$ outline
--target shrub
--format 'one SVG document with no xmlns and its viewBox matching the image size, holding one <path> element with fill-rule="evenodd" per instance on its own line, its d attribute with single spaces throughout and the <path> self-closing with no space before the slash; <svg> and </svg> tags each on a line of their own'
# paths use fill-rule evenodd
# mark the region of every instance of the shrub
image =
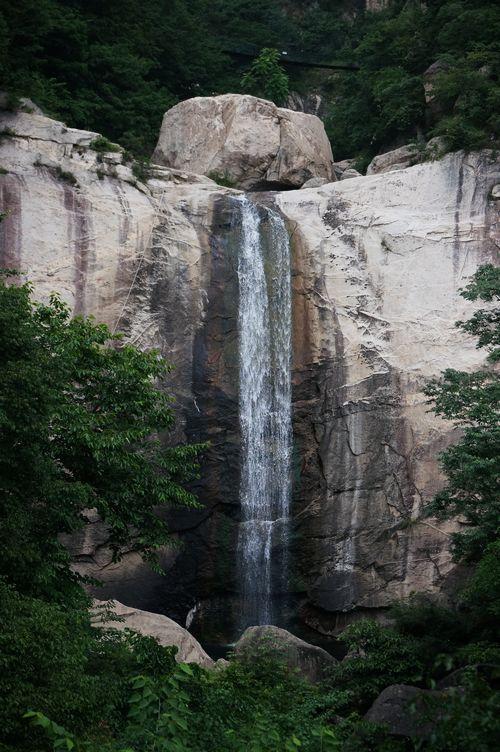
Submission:
<svg viewBox="0 0 500 752">
<path fill-rule="evenodd" d="M 151 178 L 153 171 L 149 160 L 144 159 L 142 160 L 135 160 L 132 165 L 132 172 L 135 178 L 140 182 L 144 183 Z"/>
<path fill-rule="evenodd" d="M 99 153 L 116 152 L 122 151 L 120 146 L 111 142 L 110 140 L 100 134 L 98 137 L 93 140 L 90 144 L 89 148 Z"/>
<path fill-rule="evenodd" d="M 349 708 L 356 710 L 366 710 L 383 688 L 393 683 L 414 683 L 423 681 L 424 667 L 424 659 L 419 641 L 414 638 L 410 639 L 390 628 L 381 626 L 373 621 L 365 619 L 348 626 L 338 638 L 348 647 L 348 654 L 344 660 L 333 668 L 330 679 L 325 684 L 333 690 L 333 699 L 339 690 L 345 693 L 344 698 L 337 708 L 339 712 Z"/>
<path fill-rule="evenodd" d="M 222 174 L 216 171 L 210 171 L 207 176 L 208 177 L 219 185 L 225 187 L 234 188 L 235 182 L 225 174 Z"/>
<path fill-rule="evenodd" d="M 283 103 L 287 96 L 289 91 L 289 84 L 288 77 L 283 68 L 279 65 L 280 54 L 276 49 L 268 48 L 264 48 L 241 79 L 241 87 L 242 91 L 270 100 L 279 105 Z"/>
</svg>

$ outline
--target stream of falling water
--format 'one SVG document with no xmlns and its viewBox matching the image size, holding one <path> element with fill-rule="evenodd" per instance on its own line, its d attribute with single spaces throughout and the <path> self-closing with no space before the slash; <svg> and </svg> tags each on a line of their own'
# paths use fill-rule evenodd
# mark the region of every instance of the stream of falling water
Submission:
<svg viewBox="0 0 500 752">
<path fill-rule="evenodd" d="M 291 422 L 291 311 L 290 250 L 288 234 L 281 216 L 269 208 L 257 207 L 243 195 L 237 199 L 240 223 L 238 251 L 239 307 L 238 322 L 240 349 L 239 356 L 239 410 L 242 447 L 240 489 L 242 515 L 239 530 L 238 553 L 239 577 L 242 599 L 241 626 L 277 623 L 280 619 L 276 606 L 278 598 L 286 592 L 288 576 L 287 554 L 290 494 Z"/>
</svg>

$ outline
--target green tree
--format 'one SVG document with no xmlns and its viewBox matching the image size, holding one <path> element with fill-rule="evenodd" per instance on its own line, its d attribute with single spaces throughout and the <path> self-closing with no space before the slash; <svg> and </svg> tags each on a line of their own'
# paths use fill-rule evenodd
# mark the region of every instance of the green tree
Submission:
<svg viewBox="0 0 500 752">
<path fill-rule="evenodd" d="M 369 619 L 363 619 L 348 626 L 341 634 L 339 639 L 348 649 L 348 656 L 334 668 L 327 682 L 331 689 L 331 700 L 335 707 L 336 712 L 351 711 L 366 711 L 382 689 L 390 684 L 403 683 L 413 684 L 423 680 L 424 664 L 420 640 L 410 639 L 390 628 L 384 627 Z"/>
<path fill-rule="evenodd" d="M 91 624 L 88 611 L 84 608 L 73 608 L 22 595 L 0 580 L 0 750 L 25 749 L 31 752 L 48 747 L 44 736 L 33 732 L 21 716 L 29 710 L 41 712 L 70 728 L 73 733 L 102 737 L 119 730 L 125 719 L 131 675 L 147 672 L 151 676 L 165 676 L 174 669 L 174 648 L 163 648 L 152 638 L 114 630 L 101 630 Z"/>
<path fill-rule="evenodd" d="M 109 529 L 109 540 L 116 559 L 125 543 L 153 562 L 155 550 L 169 541 L 166 525 L 155 510 L 167 505 L 193 506 L 197 502 L 184 484 L 197 473 L 196 459 L 202 446 L 168 446 L 166 439 L 174 421 L 169 397 L 155 385 L 168 374 L 169 367 L 156 351 L 142 352 L 129 345 L 121 346 L 105 325 L 81 317 L 71 318 L 67 306 L 54 294 L 47 305 L 32 302 L 30 284 L 8 286 L 0 279 L 0 349 L 2 356 L 0 383 L 0 575 L 23 593 L 65 603 L 82 595 L 77 576 L 70 569 L 70 556 L 59 538 L 84 526 L 84 509 L 95 508 Z"/>
<path fill-rule="evenodd" d="M 268 48 L 264 48 L 241 79 L 241 87 L 243 91 L 272 101 L 279 105 L 283 103 L 288 94 L 289 88 L 289 84 L 288 77 L 281 65 L 279 64 L 280 54 L 276 49 Z"/>
<path fill-rule="evenodd" d="M 500 517 L 499 459 L 500 455 L 500 426 L 499 422 L 500 380 L 498 373 L 489 368 L 470 373 L 447 368 L 441 379 L 432 381 L 425 389 L 435 412 L 454 422 L 463 432 L 459 442 L 441 454 L 441 462 L 448 479 L 447 485 L 435 498 L 429 508 L 429 513 L 445 519 L 460 515 L 468 530 L 453 535 L 453 545 L 456 558 L 471 562 L 480 561 L 487 545 L 496 541 L 499 537 Z M 500 269 L 488 264 L 480 268 L 462 294 L 466 299 L 488 301 L 491 306 L 478 310 L 469 320 L 456 322 L 459 328 L 478 337 L 478 347 L 486 347 L 489 352 L 488 359 L 491 364 L 500 360 Z"/>
</svg>

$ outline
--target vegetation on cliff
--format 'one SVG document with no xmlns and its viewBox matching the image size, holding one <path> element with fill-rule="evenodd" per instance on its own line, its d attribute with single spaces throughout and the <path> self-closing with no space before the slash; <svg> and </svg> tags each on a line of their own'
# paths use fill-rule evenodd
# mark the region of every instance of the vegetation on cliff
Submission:
<svg viewBox="0 0 500 752">
<path fill-rule="evenodd" d="M 272 76 L 279 86 L 264 86 L 247 59 L 234 58 L 234 50 L 272 48 L 309 60 L 355 62 L 360 70 L 336 72 L 291 66 L 287 68 L 291 88 L 303 92 L 318 91 L 324 96 L 327 127 L 336 159 L 356 157 L 363 163 L 379 151 L 406 141 L 436 135 L 446 136 L 449 149 L 498 146 L 500 102 L 499 66 L 500 8 L 496 0 L 392 0 L 383 12 L 363 12 L 358 1 L 252 0 L 113 0 L 103 3 L 92 0 L 5 0 L 0 11 L 0 43 L 1 85 L 15 95 L 30 96 L 50 114 L 66 120 L 70 125 L 100 131 L 140 156 L 151 155 L 164 111 L 180 100 L 195 96 L 245 91 L 281 100 L 286 92 L 284 76 L 274 67 Z M 438 64 L 431 79 L 423 75 L 432 64 Z M 423 85 L 432 86 L 426 106 Z"/>
<path fill-rule="evenodd" d="M 155 550 L 169 541 L 166 523 L 155 513 L 158 506 L 196 504 L 184 484 L 197 473 L 196 459 L 203 446 L 169 446 L 162 440 L 173 426 L 173 415 L 168 396 L 156 387 L 170 368 L 156 352 L 142 352 L 129 345 L 121 347 L 105 326 L 80 317 L 71 318 L 67 307 L 54 295 L 46 306 L 32 302 L 30 285 L 6 285 L 4 273 L 0 277 L 0 349 L 3 357 L 0 375 L 0 653 L 1 732 L 4 749 L 33 748 L 21 717 L 29 706 L 44 711 L 78 731 L 103 721 L 111 725 L 117 709 L 125 700 L 131 668 L 141 671 L 151 661 L 163 667 L 166 654 L 152 641 L 97 637 L 90 625 L 89 604 L 81 578 L 72 570 L 70 554 L 60 538 L 84 528 L 86 510 L 96 509 L 107 527 L 116 560 L 124 547 L 137 551 L 154 565 Z"/>
</svg>

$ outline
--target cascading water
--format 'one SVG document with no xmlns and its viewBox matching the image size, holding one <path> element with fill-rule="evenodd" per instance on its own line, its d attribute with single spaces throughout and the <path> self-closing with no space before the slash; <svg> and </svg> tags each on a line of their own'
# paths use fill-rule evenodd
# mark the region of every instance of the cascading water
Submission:
<svg viewBox="0 0 500 752">
<path fill-rule="evenodd" d="M 241 626 L 276 623 L 278 616 L 274 611 L 276 597 L 285 592 L 287 583 L 287 546 L 290 496 L 291 420 L 291 307 L 289 238 L 282 218 L 274 211 L 256 206 L 244 196 L 236 200 L 239 209 L 240 231 L 238 251 L 239 307 L 238 323 L 240 347 L 239 358 L 239 409 L 242 446 L 240 492 L 242 515 L 239 531 L 238 555 L 242 602 Z"/>
</svg>

